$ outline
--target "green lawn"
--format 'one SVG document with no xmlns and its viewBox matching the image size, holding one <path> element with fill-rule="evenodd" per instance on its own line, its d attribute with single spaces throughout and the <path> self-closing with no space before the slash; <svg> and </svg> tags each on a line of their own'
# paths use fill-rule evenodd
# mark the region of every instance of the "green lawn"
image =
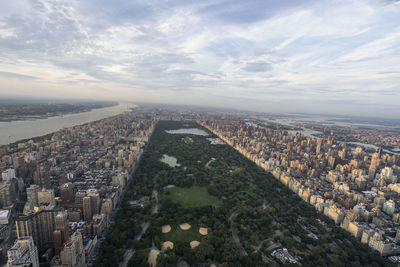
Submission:
<svg viewBox="0 0 400 267">
<path fill-rule="evenodd" d="M 161 233 L 160 236 L 161 236 L 163 241 L 170 241 L 174 243 L 178 241 L 187 242 L 188 244 L 192 241 L 196 240 L 200 242 L 203 236 L 199 233 L 199 227 L 197 226 L 193 226 L 188 230 L 184 230 L 180 229 L 179 225 L 171 225 L 172 228 L 170 232 L 165 234 Z"/>
<path fill-rule="evenodd" d="M 206 187 L 194 186 L 193 187 L 187 188 L 178 187 L 168 188 L 166 190 L 164 197 L 169 198 L 174 202 L 181 204 L 185 208 L 197 207 L 213 205 L 211 206 L 218 206 L 222 203 L 219 199 L 209 194 Z"/>
</svg>

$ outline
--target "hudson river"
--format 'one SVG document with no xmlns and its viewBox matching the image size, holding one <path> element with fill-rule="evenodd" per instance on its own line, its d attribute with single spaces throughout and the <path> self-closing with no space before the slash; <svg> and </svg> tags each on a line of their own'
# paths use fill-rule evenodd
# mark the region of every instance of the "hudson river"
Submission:
<svg viewBox="0 0 400 267">
<path fill-rule="evenodd" d="M 92 111 L 52 117 L 46 119 L 42 119 L 22 121 L 0 122 L 0 145 L 4 145 L 15 142 L 19 140 L 31 138 L 48 134 L 59 130 L 63 128 L 87 123 L 116 115 L 130 110 L 128 109 L 137 106 L 133 104 L 120 104 L 116 106 L 90 110 Z"/>
</svg>

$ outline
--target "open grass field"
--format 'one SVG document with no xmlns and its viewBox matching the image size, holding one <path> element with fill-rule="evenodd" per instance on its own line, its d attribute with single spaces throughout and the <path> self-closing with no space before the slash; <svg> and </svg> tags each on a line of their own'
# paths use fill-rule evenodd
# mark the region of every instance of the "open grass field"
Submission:
<svg viewBox="0 0 400 267">
<path fill-rule="evenodd" d="M 189 188 L 175 187 L 166 189 L 166 192 L 163 197 L 170 198 L 173 202 L 181 204 L 185 208 L 197 207 L 213 205 L 211 206 L 218 206 L 222 203 L 219 199 L 209 194 L 206 187 L 193 186 Z"/>
<path fill-rule="evenodd" d="M 188 246 L 190 241 L 196 240 L 200 241 L 203 237 L 199 232 L 199 227 L 197 226 L 193 226 L 188 230 L 184 230 L 180 229 L 179 225 L 172 225 L 172 229 L 169 233 L 163 234 L 161 234 L 162 240 L 165 241 L 170 241 L 174 243 L 178 241 L 184 242 L 188 244 Z"/>
</svg>

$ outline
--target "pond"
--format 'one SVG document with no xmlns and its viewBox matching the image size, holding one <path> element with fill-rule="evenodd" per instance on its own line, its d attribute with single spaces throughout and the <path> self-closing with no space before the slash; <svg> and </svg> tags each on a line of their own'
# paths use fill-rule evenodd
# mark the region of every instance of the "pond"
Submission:
<svg viewBox="0 0 400 267">
<path fill-rule="evenodd" d="M 171 130 L 166 130 L 167 133 L 172 134 L 190 134 L 204 136 L 208 136 L 208 133 L 206 131 L 196 128 L 181 128 L 183 129 Z"/>
<path fill-rule="evenodd" d="M 162 158 L 161 159 L 162 162 L 167 164 L 171 167 L 176 167 L 181 165 L 177 163 L 177 159 L 175 157 L 169 156 L 165 154 L 164 154 Z"/>
</svg>

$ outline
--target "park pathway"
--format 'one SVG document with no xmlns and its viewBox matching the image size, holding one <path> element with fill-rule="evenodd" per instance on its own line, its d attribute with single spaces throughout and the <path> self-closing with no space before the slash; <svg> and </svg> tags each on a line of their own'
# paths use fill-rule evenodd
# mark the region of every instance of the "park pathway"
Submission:
<svg viewBox="0 0 400 267">
<path fill-rule="evenodd" d="M 123 260 L 124 261 L 120 262 L 119 267 L 127 267 L 127 265 L 130 259 L 133 255 L 135 251 L 134 249 L 130 248 L 125 251 Z M 157 214 L 159 209 L 159 204 L 158 193 L 155 189 L 154 191 L 153 189 L 152 196 L 156 201 L 155 205 L 152 208 L 152 215 Z M 143 235 L 146 231 L 150 225 L 150 223 L 151 222 L 147 221 L 142 224 L 142 228 L 140 233 L 135 236 L 135 240 L 141 240 L 141 239 Z M 153 246 L 154 248 L 158 250 L 159 249 L 155 248 L 154 242 L 153 241 Z"/>
<path fill-rule="evenodd" d="M 131 248 L 132 249 L 129 249 L 125 251 L 123 260 L 119 265 L 119 267 L 127 267 L 129 261 L 133 254 L 134 254 L 135 250 Z"/>
<path fill-rule="evenodd" d="M 210 169 L 210 166 L 209 166 L 212 162 L 216 160 L 215 158 L 210 158 L 212 159 L 208 161 L 205 165 L 206 168 Z"/>
<path fill-rule="evenodd" d="M 232 236 L 235 242 L 240 246 L 240 250 L 243 256 L 248 256 L 248 254 L 241 244 L 238 236 L 233 228 L 233 219 L 238 213 L 238 211 L 235 211 L 230 215 L 229 219 L 230 225 L 230 229 L 232 233 Z"/>
<path fill-rule="evenodd" d="M 152 198 L 154 198 L 156 202 L 152 209 L 152 215 L 157 214 L 159 209 L 159 203 L 158 192 L 155 190 L 153 190 L 152 194 Z"/>
<path fill-rule="evenodd" d="M 150 224 L 148 220 L 146 223 L 145 221 L 142 225 L 142 229 L 141 232 L 137 235 L 135 236 L 135 240 L 140 240 L 148 228 Z"/>
</svg>

